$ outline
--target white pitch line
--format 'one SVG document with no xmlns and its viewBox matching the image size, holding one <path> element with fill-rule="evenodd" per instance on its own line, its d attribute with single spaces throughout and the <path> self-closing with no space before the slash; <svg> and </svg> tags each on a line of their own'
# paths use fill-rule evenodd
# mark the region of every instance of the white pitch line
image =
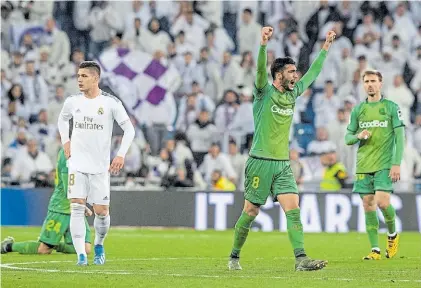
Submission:
<svg viewBox="0 0 421 288">
<path fill-rule="evenodd" d="M 136 273 L 124 270 L 68 270 L 48 269 L 24 267 L 16 267 L 15 265 L 47 264 L 74 262 L 72 261 L 56 261 L 46 261 L 26 262 L 14 263 L 0 264 L 0 267 L 13 270 L 29 271 L 33 271 L 47 273 L 57 273 L 62 272 L 80 274 L 97 274 L 120 275 L 132 275 L 155 276 L 181 277 L 198 278 L 215 278 L 217 279 L 234 278 L 255 279 L 260 277 L 245 275 L 236 275 L 232 273 L 228 275 L 218 275 L 196 274 L 166 273 L 156 273 L 155 270 L 143 270 Z M 146 261 L 150 260 L 154 261 L 159 260 L 197 260 L 222 259 L 220 258 L 198 258 L 190 257 L 178 258 L 173 257 L 169 258 L 144 258 L 122 259 L 110 259 L 108 262 L 113 261 L 119 262 L 124 261 Z M 326 276 L 327 277 L 308 278 L 309 280 L 336 281 L 355 281 L 358 279 L 352 278 L 333 278 Z M 382 279 L 376 281 L 383 282 L 410 282 L 421 283 L 421 280 L 407 279 Z M 291 276 L 270 276 L 265 279 L 292 279 Z"/>
</svg>

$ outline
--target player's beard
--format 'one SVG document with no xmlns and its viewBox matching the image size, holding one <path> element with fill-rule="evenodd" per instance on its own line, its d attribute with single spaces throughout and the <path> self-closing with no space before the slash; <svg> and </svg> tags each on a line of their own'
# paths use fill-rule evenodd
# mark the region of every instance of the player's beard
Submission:
<svg viewBox="0 0 421 288">
<path fill-rule="evenodd" d="M 373 91 L 372 92 L 368 92 L 368 96 L 371 97 L 377 96 L 376 95 L 377 93 Z"/>
<path fill-rule="evenodd" d="M 283 79 L 282 87 L 287 91 L 293 91 L 293 87 L 292 90 L 289 86 L 289 85 L 291 81 L 286 79 L 284 81 Z"/>
</svg>

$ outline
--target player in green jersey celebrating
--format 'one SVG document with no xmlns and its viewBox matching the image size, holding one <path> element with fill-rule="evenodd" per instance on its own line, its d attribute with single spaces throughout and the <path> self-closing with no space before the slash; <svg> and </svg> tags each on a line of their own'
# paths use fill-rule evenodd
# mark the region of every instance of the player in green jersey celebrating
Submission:
<svg viewBox="0 0 421 288">
<path fill-rule="evenodd" d="M 12 237 L 7 237 L 1 244 L 1 253 L 16 252 L 23 254 L 50 254 L 53 250 L 64 253 L 73 254 L 77 254 L 72 244 L 72 239 L 70 233 L 70 202 L 67 198 L 68 172 L 64 150 L 60 149 L 56 166 L 55 187 L 54 191 L 49 201 L 48 212 L 43 224 L 39 241 L 15 242 Z M 85 241 L 86 251 L 91 251 L 90 236 L 90 228 L 85 218 L 86 228 L 86 236 Z M 87 207 L 85 213 L 88 217 L 93 214 Z M 64 242 L 60 241 L 64 236 Z"/>
<path fill-rule="evenodd" d="M 274 80 L 272 86 L 268 82 L 266 69 L 267 61 L 266 46 L 273 33 L 273 27 L 262 27 L 261 40 L 257 63 L 257 72 L 253 94 L 254 98 L 253 109 L 255 128 L 253 142 L 245 168 L 245 203 L 242 213 L 235 226 L 234 242 L 228 265 L 229 270 L 241 270 L 239 259 L 241 249 L 245 242 L 253 221 L 259 213 L 259 207 L 265 203 L 269 195 L 280 204 L 286 215 L 288 235 L 293 248 L 296 260 L 295 269 L 299 271 L 319 270 L 326 266 L 327 261 L 321 260 L 313 260 L 307 257 L 304 249 L 303 228 L 300 217 L 299 199 L 297 185 L 290 166 L 289 157 L 289 134 L 296 100 L 311 84 L 316 78 L 320 72 L 328 51 L 335 37 L 335 33 L 331 31 L 327 33 L 326 40 L 321 51 L 310 67 L 308 72 L 297 83 L 298 77 L 295 62 L 289 57 L 276 59 L 271 66 L 271 73 Z"/>
<path fill-rule="evenodd" d="M 364 88 L 368 96 L 366 100 L 355 107 L 352 111 L 345 140 L 348 145 L 359 144 L 356 167 L 356 178 L 354 183 L 353 192 L 361 194 L 365 213 L 366 229 L 372 249 L 370 254 L 362 259 L 369 260 L 377 260 L 381 259 L 380 249 L 378 243 L 378 235 L 379 221 L 377 215 L 377 207 L 379 207 L 384 217 L 388 230 L 388 238 L 386 252 L 386 257 L 391 258 L 396 255 L 398 249 L 399 237 L 396 232 L 395 223 L 395 210 L 390 201 L 390 195 L 393 191 L 392 183 L 400 180 L 400 164 L 403 156 L 405 137 L 404 125 L 402 119 L 401 112 L 397 104 L 381 97 L 382 77 L 381 72 L 368 70 L 363 75 Z"/>
</svg>

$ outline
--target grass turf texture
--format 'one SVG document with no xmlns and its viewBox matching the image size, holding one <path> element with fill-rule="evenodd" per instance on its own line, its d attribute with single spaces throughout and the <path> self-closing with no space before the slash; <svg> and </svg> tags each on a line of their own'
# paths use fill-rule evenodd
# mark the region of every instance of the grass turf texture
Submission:
<svg viewBox="0 0 421 288">
<path fill-rule="evenodd" d="M 2 266 L 1 273 L 1 287 L 166 287 L 325 287 L 421 287 L 421 235 L 417 233 L 405 233 L 401 235 L 400 249 L 395 259 L 385 259 L 384 252 L 386 241 L 386 235 L 380 235 L 380 244 L 382 251 L 382 261 L 362 261 L 362 257 L 369 253 L 368 237 L 364 234 L 351 233 L 347 234 L 305 234 L 306 251 L 311 257 L 329 260 L 329 265 L 323 271 L 307 272 L 295 272 L 293 254 L 286 233 L 274 232 L 251 232 L 241 254 L 242 271 L 228 271 L 226 266 L 232 243 L 233 231 L 218 232 L 214 231 L 162 230 L 112 228 L 105 243 L 107 262 L 104 266 L 92 265 L 93 255 L 88 256 L 90 265 L 86 267 L 76 267 L 76 255 L 67 255 L 56 253 L 49 255 L 22 255 L 11 253 L 1 255 L 1 264 L 16 263 L 10 266 L 21 270 L 12 269 Z M 35 240 L 39 233 L 39 228 L 1 227 L 2 237 L 14 236 L 16 241 Z"/>
</svg>

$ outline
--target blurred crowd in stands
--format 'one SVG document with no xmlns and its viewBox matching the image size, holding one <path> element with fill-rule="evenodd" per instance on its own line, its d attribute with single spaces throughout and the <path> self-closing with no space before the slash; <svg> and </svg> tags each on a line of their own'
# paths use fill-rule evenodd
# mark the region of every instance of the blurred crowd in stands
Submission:
<svg viewBox="0 0 421 288">
<path fill-rule="evenodd" d="M 352 108 L 366 98 L 360 76 L 365 69 L 378 69 L 383 75 L 383 97 L 395 102 L 400 106 L 406 127 L 406 147 L 401 169 L 401 181 L 398 190 L 415 191 L 421 171 L 421 2 L 416 1 L 120 1 L 5 1 L 1 2 L 1 135 L 2 185 L 22 185 L 53 186 L 57 153 L 61 145 L 56 123 L 64 100 L 70 95 L 78 92 L 76 75 L 78 65 L 84 60 L 95 60 L 107 49 L 126 48 L 151 54 L 156 60 L 176 68 L 181 79 L 172 95 L 177 113 L 174 121 L 164 124 L 158 120 L 166 115 L 156 115 L 144 123 L 132 115 L 132 121 L 136 126 L 136 138 L 127 155 L 124 171 L 112 180 L 113 185 L 139 189 L 160 189 L 169 187 L 223 190 L 244 190 L 244 168 L 253 135 L 252 95 L 261 27 L 268 24 L 274 28 L 274 36 L 268 45 L 268 76 L 271 82 L 269 67 L 275 58 L 289 56 L 296 61 L 300 75 L 304 74 L 320 49 L 327 31 L 334 30 L 338 36 L 330 50 L 321 73 L 312 86 L 297 99 L 291 135 L 290 155 L 292 170 L 302 190 L 322 190 L 335 191 L 349 187 L 354 178 L 356 146 L 345 146 L 344 137 Z M 121 137 L 117 126 L 113 142 L 112 155 L 118 150 Z M 325 188 L 324 183 L 334 181 L 334 189 Z M 101 83 L 103 90 L 113 90 L 107 83 Z"/>
</svg>

